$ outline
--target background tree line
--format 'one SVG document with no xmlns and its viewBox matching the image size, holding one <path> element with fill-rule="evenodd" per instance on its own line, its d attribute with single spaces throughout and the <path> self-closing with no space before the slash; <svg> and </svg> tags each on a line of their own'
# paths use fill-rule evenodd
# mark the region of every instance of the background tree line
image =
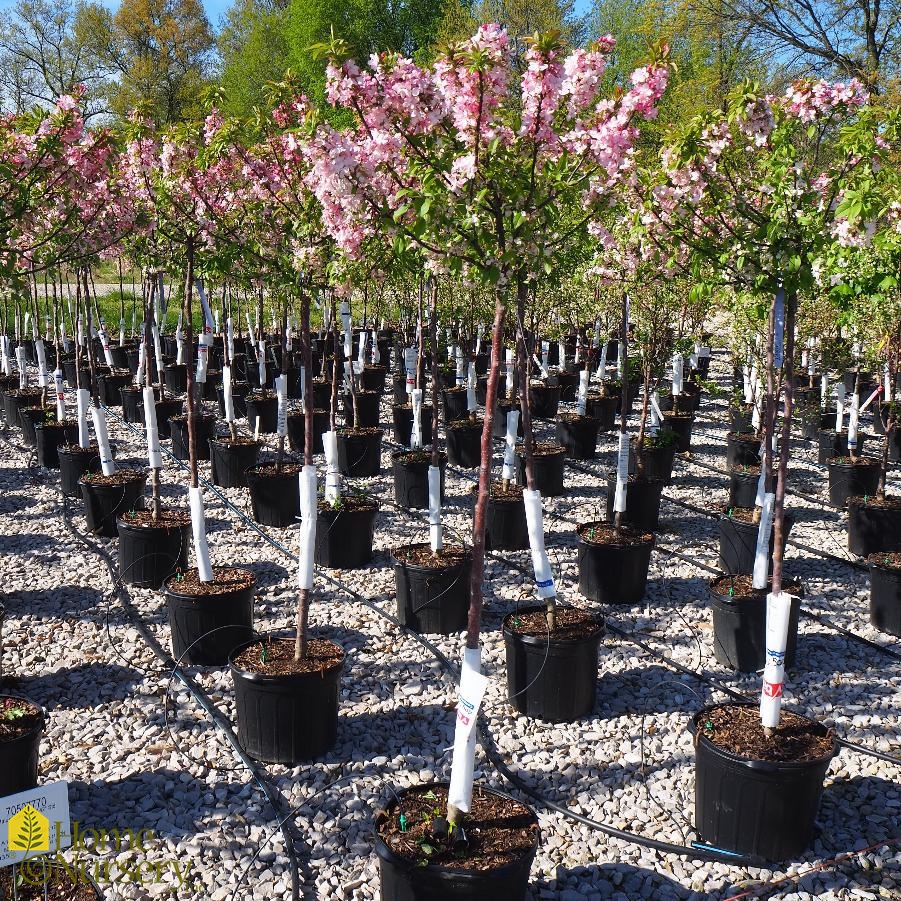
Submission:
<svg viewBox="0 0 901 901">
<path fill-rule="evenodd" d="M 536 31 L 559 30 L 569 46 L 578 46 L 599 35 L 612 33 L 619 41 L 607 78 L 615 84 L 645 58 L 651 45 L 665 39 L 671 46 L 674 74 L 661 116 L 664 123 L 688 117 L 704 106 L 721 105 L 731 86 L 750 76 L 775 91 L 793 77 L 808 75 L 860 79 L 888 102 L 896 103 L 901 43 L 901 0 L 657 0 L 443 0 L 235 0 L 216 30 L 198 0 L 123 0 L 115 11 L 90 0 L 20 0 L 0 15 L 0 105 L 4 111 L 20 112 L 84 84 L 89 116 L 121 121 L 134 107 L 159 124 L 189 120 L 200 115 L 207 90 L 219 89 L 226 112 L 248 115 L 255 105 L 266 103 L 266 84 L 283 80 L 289 70 L 310 98 L 323 101 L 323 64 L 310 49 L 329 38 L 332 29 L 348 43 L 359 60 L 381 50 L 399 51 L 424 62 L 446 43 L 472 34 L 478 22 L 501 21 L 517 44 Z"/>
</svg>

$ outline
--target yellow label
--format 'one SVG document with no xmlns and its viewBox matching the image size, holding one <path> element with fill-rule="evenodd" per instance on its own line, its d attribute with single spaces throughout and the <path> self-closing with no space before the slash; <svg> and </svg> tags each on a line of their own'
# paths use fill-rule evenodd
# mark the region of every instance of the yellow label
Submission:
<svg viewBox="0 0 901 901">
<path fill-rule="evenodd" d="M 27 853 L 34 852 L 49 851 L 49 820 L 29 804 L 8 820 L 8 848 Z"/>
</svg>

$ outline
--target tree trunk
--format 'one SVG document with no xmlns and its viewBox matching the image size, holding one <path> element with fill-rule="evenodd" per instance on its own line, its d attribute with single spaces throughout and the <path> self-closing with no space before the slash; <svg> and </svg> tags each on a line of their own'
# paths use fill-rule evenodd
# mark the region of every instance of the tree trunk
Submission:
<svg viewBox="0 0 901 901">
<path fill-rule="evenodd" d="M 190 361 L 193 344 L 192 300 L 194 281 L 194 236 L 188 235 L 186 243 L 187 271 L 185 293 L 183 304 L 183 316 L 185 328 L 185 343 L 187 350 L 188 363 L 187 368 L 187 424 L 189 459 L 190 483 L 191 487 L 197 488 L 199 484 L 194 415 L 194 373 Z"/>
</svg>

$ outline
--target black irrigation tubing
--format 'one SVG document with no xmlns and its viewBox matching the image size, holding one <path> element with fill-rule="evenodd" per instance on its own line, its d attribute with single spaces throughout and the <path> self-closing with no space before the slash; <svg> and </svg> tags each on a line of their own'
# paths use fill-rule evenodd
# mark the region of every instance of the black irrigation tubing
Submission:
<svg viewBox="0 0 901 901">
<path fill-rule="evenodd" d="M 697 860 L 706 860 L 746 867 L 762 865 L 760 860 L 723 849 L 677 845 L 645 837 L 629 831 L 617 829 L 603 822 L 590 819 L 560 806 L 539 794 L 510 769 L 496 750 L 493 737 L 484 721 L 480 719 L 478 728 L 486 754 L 501 774 L 536 802 L 568 818 L 615 838 L 655 850 Z M 459 669 L 430 641 L 419 634 L 406 629 L 397 620 L 374 603 L 340 581 L 324 573 L 317 566 L 317 575 L 332 584 L 400 629 L 430 651 L 448 675 L 455 681 L 459 679 Z M 201 476 L 200 482 L 249 526 L 259 533 L 269 544 L 293 560 L 295 556 L 287 547 L 269 535 L 213 485 Z M 185 462 L 177 459 L 165 448 L 160 449 L 182 468 L 186 467 Z M 113 411 L 108 411 L 117 418 L 122 419 Z M 123 421 L 123 425 L 135 432 L 129 425 Z"/>
</svg>

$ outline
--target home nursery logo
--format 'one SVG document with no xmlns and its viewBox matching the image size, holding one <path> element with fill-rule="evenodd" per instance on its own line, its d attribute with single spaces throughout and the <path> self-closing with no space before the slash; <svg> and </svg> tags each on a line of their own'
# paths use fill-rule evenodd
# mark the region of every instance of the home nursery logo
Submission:
<svg viewBox="0 0 901 901">
<path fill-rule="evenodd" d="M 32 852 L 49 852 L 50 837 L 49 822 L 48 818 L 35 809 L 31 804 L 26 804 L 20 811 L 8 820 L 7 839 L 8 846 L 22 852 L 27 856 Z"/>
</svg>

